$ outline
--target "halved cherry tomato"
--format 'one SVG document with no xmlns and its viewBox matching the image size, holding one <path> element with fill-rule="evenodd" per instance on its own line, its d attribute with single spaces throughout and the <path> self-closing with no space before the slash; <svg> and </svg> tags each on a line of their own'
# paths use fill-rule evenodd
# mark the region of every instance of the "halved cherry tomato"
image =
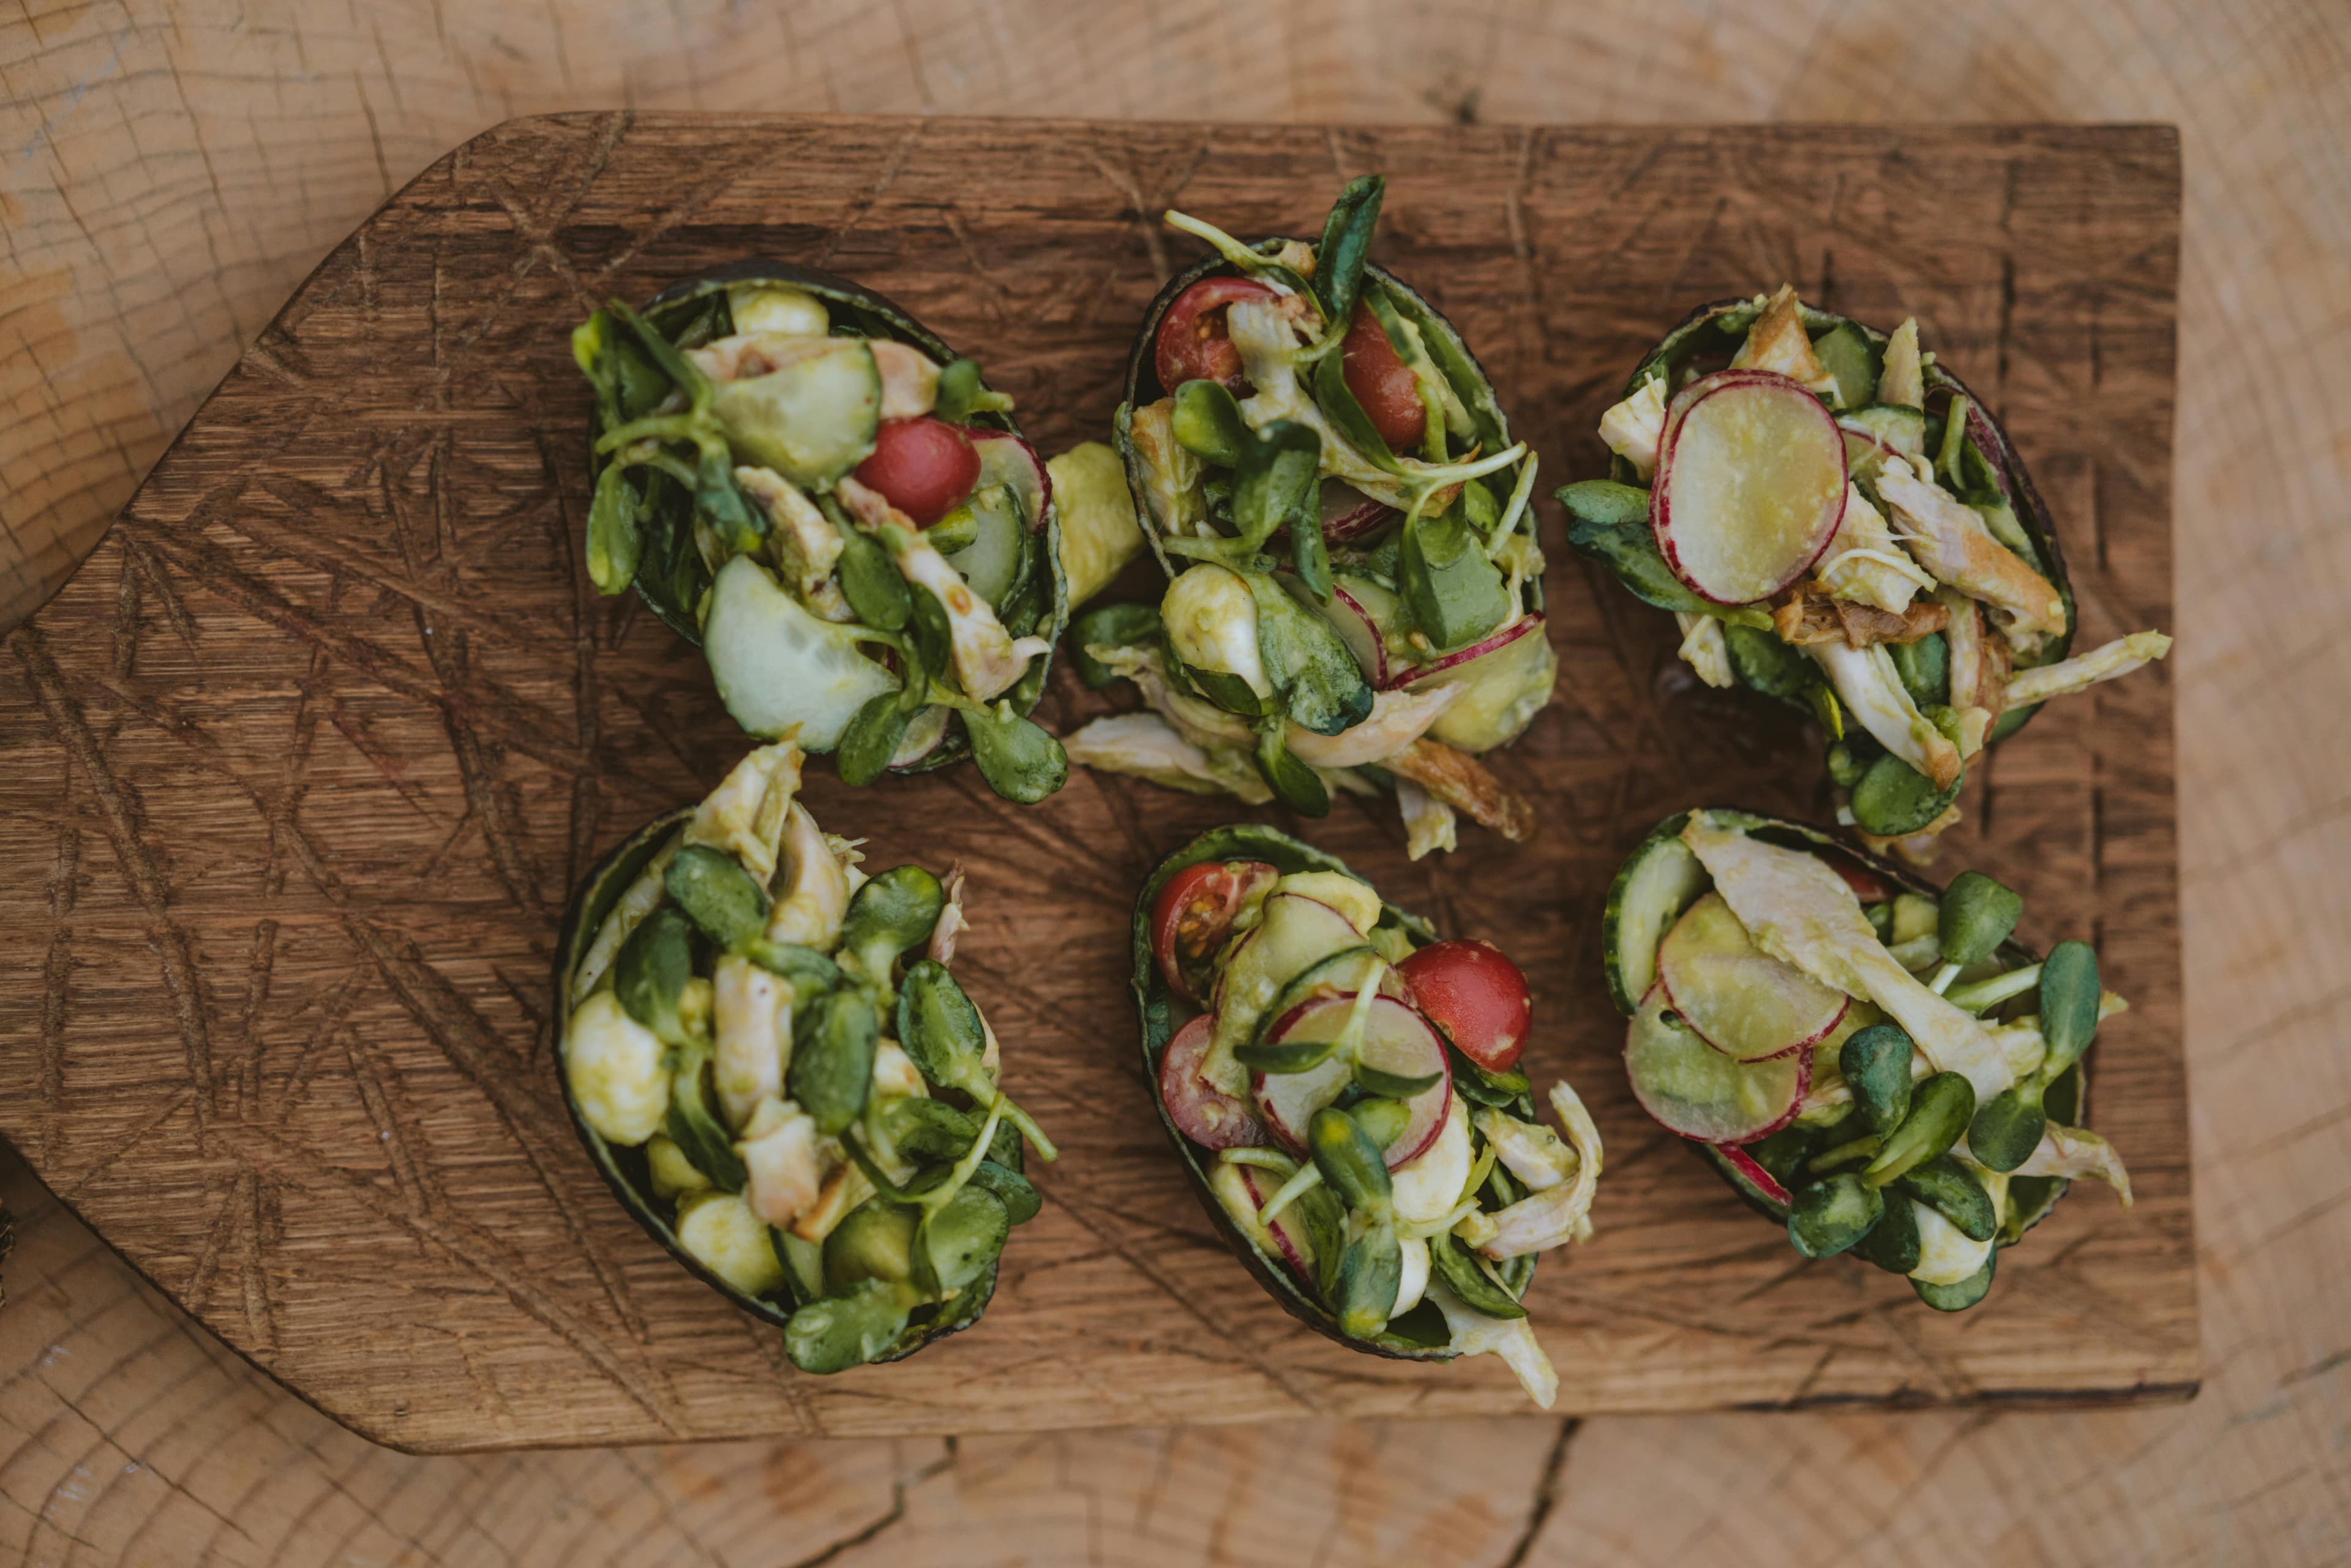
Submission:
<svg viewBox="0 0 2351 1568">
<path fill-rule="evenodd" d="M 1151 926 L 1153 950 L 1162 975 L 1173 991 L 1197 1004 L 1205 1001 L 1209 986 L 1211 962 L 1231 934 L 1234 924 L 1245 908 L 1260 899 L 1280 873 L 1266 862 L 1209 862 L 1190 866 L 1174 875 L 1163 887 L 1154 906 Z"/>
<path fill-rule="evenodd" d="M 853 472 L 858 481 L 874 490 L 922 527 L 933 525 L 968 497 L 979 478 L 979 458 L 969 438 L 956 426 L 928 416 L 883 422 L 877 430 L 874 451 Z"/>
<path fill-rule="evenodd" d="M 1496 1072 L 1508 1071 L 1521 1056 L 1531 1022 L 1531 999 L 1525 977 L 1515 964 L 1492 945 L 1477 939 L 1437 942 L 1413 953 L 1395 967 L 1409 985 L 1416 1005 L 1466 1057 L 1481 1068 Z"/>
<path fill-rule="evenodd" d="M 1164 392 L 1171 395 L 1185 382 L 1202 378 L 1219 382 L 1239 395 L 1247 391 L 1239 351 L 1228 337 L 1227 309 L 1234 302 L 1271 300 L 1277 297 L 1269 286 L 1245 277 L 1226 276 L 1203 278 L 1180 294 L 1164 317 L 1155 341 L 1155 364 Z"/>
<path fill-rule="evenodd" d="M 1247 1101 L 1223 1093 L 1197 1075 L 1215 1032 L 1213 1016 L 1202 1012 L 1176 1032 L 1163 1056 L 1158 1088 L 1169 1118 L 1194 1143 L 1211 1149 L 1263 1146 L 1268 1134 Z"/>
<path fill-rule="evenodd" d="M 1393 451 L 1403 453 L 1416 451 L 1425 436 L 1426 414 L 1413 372 L 1402 362 L 1382 325 L 1366 306 L 1357 303 L 1342 347 L 1343 379 L 1372 423 Z"/>
</svg>

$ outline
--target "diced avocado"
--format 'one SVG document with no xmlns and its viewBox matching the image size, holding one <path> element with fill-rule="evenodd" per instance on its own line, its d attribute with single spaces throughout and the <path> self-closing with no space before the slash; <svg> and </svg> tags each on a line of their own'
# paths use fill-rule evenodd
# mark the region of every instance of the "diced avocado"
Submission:
<svg viewBox="0 0 2351 1568">
<path fill-rule="evenodd" d="M 1432 645 L 1440 652 L 1461 648 L 1488 634 L 1506 618 L 1511 608 L 1500 570 L 1485 554 L 1484 542 L 1458 509 L 1440 517 L 1413 518 L 1404 530 L 1399 584 L 1405 604 Z"/>
<path fill-rule="evenodd" d="M 817 618 L 775 581 L 768 572 L 749 557 L 737 556 L 721 567 L 712 589 L 703 645 L 718 694 L 733 718 L 750 734 L 778 739 L 797 724 L 800 747 L 813 752 L 831 751 L 860 708 L 872 697 L 899 689 L 897 679 L 864 653 L 846 627 Z"/>
<path fill-rule="evenodd" d="M 765 375 L 723 383 L 716 388 L 713 408 L 733 445 L 753 462 L 774 469 L 803 488 L 824 491 L 872 454 L 880 420 L 882 381 L 871 349 L 862 338 L 812 338 L 799 357 Z"/>
<path fill-rule="evenodd" d="M 1144 542 L 1132 492 L 1117 453 L 1100 442 L 1085 442 L 1050 459 L 1047 465 L 1061 524 L 1061 555 L 1071 605 L 1081 604 L 1102 590 L 1143 550 Z"/>
<path fill-rule="evenodd" d="M 1522 734 L 1551 699 L 1556 682 L 1559 663 L 1543 627 L 1538 625 L 1501 646 L 1416 684 L 1416 690 L 1437 685 L 1458 685 L 1463 690 L 1427 732 L 1434 739 L 1464 752 L 1483 753 L 1508 744 Z"/>
<path fill-rule="evenodd" d="M 1837 386 L 1836 406 L 1841 409 L 1856 409 L 1869 404 L 1875 397 L 1882 366 L 1882 350 L 1871 344 L 1865 333 L 1855 324 L 1847 320 L 1812 340 L 1815 356 L 1834 379 Z"/>
</svg>

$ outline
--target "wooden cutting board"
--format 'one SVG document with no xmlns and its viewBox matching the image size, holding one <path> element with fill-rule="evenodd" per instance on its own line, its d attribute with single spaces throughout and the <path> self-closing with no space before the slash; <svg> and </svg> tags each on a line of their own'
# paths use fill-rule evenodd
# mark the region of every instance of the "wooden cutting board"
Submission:
<svg viewBox="0 0 2351 1568">
<path fill-rule="evenodd" d="M 600 601 L 579 567 L 587 404 L 566 333 L 595 304 L 744 254 L 816 263 L 870 282 L 984 362 L 1047 451 L 1105 433 L 1134 321 L 1162 277 L 1196 251 L 1155 221 L 1174 202 L 1241 234 L 1311 231 L 1342 180 L 1374 169 L 1390 176 L 1379 258 L 1433 297 L 1479 351 L 1553 483 L 1602 471 L 1593 424 L 1640 352 L 1694 301 L 1776 286 L 1887 326 L 1915 311 L 1929 345 L 1998 406 L 2061 519 L 2089 642 L 2171 620 L 2170 462 L 2180 162 L 2168 129 L 1306 129 L 616 114 L 515 120 L 451 153 L 329 256 L 213 396 L 66 591 L 8 641 L 0 717 L 0 1127 L 51 1186 L 150 1279 L 243 1354 L 359 1432 L 411 1449 L 1522 1410 L 1522 1395 L 1492 1360 L 1423 1368 L 1355 1355 L 1299 1330 L 1245 1279 L 1185 1189 L 1148 1099 L 1125 986 L 1130 901 L 1153 862 L 1236 808 L 1082 773 L 1043 807 L 1002 805 L 967 770 L 852 791 L 818 779 L 812 808 L 880 862 L 966 863 L 975 922 L 959 967 L 1005 1040 L 1008 1085 L 1061 1140 L 1042 1218 L 1016 1235 L 987 1319 L 914 1362 L 820 1380 L 791 1372 L 774 1335 L 691 1280 L 610 1200 L 566 1125 L 553 1073 L 547 963 L 568 886 L 612 841 L 713 783 L 745 744 L 712 697 L 701 661 L 632 600 Z M 2030 940 L 2088 936 L 2134 1009 L 2101 1032 L 2092 1118 L 2130 1158 L 2137 1207 L 2085 1185 L 2004 1264 L 1989 1304 L 1952 1319 L 1922 1310 L 1904 1283 L 1845 1260 L 1809 1266 L 1631 1103 L 1596 960 L 1599 904 L 1618 860 L 1659 816 L 1698 802 L 1824 815 L 1817 750 L 1777 709 L 1698 688 L 1673 658 L 1671 625 L 1566 551 L 1544 500 L 1558 698 L 1499 768 L 1541 805 L 1545 836 L 1519 849 L 1465 827 L 1461 852 L 1412 865 L 1387 812 L 1349 802 L 1301 830 L 1452 933 L 1502 942 L 1534 979 L 1537 1076 L 1576 1082 L 1609 1143 L 1593 1243 L 1543 1263 L 1531 1304 L 1570 1410 L 1628 1411 L 1858 1402 L 2074 1403 L 2191 1394 L 2199 1373 L 2179 973 L 2172 694 L 2159 668 L 2069 701 L 1980 767 L 1943 871 L 1977 863 L 2024 890 Z M 1110 706 L 1061 670 L 1043 713 L 1063 727 Z"/>
</svg>

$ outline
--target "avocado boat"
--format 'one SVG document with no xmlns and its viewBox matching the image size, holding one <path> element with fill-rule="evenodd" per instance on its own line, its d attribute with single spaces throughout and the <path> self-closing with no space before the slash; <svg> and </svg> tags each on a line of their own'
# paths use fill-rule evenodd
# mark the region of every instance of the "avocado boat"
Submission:
<svg viewBox="0 0 2351 1568">
<path fill-rule="evenodd" d="M 866 877 L 851 845 L 821 831 L 795 796 L 804 755 L 789 740 L 750 752 L 699 806 L 665 813 L 630 837 L 591 871 L 567 909 L 557 949 L 558 1051 L 566 1104 L 590 1157 L 623 1207 L 680 1261 L 741 1309 L 782 1328 L 789 1359 L 811 1374 L 900 1358 L 978 1321 L 990 1298 L 1008 1231 L 1039 1211 L 1040 1197 L 1022 1174 L 1024 1136 L 1050 1161 L 1052 1145 L 997 1086 L 997 1039 L 948 970 L 962 919 L 959 871 L 942 880 L 911 864 Z"/>
<path fill-rule="evenodd" d="M 1993 879 L 1968 871 L 1939 890 L 1889 862 L 1851 851 L 1805 825 L 1730 810 L 1702 809 L 1668 817 L 1631 855 L 1611 886 L 1604 923 L 1604 967 L 1614 1001 L 1628 1017 L 1625 1062 L 1635 1096 L 1654 1120 L 1694 1144 L 1750 1205 L 1782 1224 L 1802 1257 L 1848 1251 L 1910 1279 L 1920 1299 L 1941 1312 L 1968 1309 L 1990 1291 L 1998 1255 L 2048 1214 L 2076 1176 L 2099 1176 L 2129 1206 L 2129 1176 L 2111 1145 L 2078 1123 L 2086 1103 L 2087 1054 L 2100 1021 L 2126 1005 L 2099 987 L 2096 956 L 2085 943 L 2065 940 L 2043 956 L 2012 939 L 2022 900 Z"/>
<path fill-rule="evenodd" d="M 1415 856 L 1455 845 L 1457 811 L 1516 841 L 1534 831 L 1533 809 L 1500 785 L 1477 757 L 1517 739 L 1550 698 L 1558 665 L 1542 624 L 1542 557 L 1531 506 L 1538 463 L 1526 444 L 1513 441 L 1496 392 L 1456 329 L 1419 293 L 1366 259 L 1384 186 L 1372 175 L 1345 187 L 1316 243 L 1271 237 L 1246 246 L 1202 221 L 1170 211 L 1169 225 L 1208 241 L 1215 253 L 1170 279 L 1146 312 L 1133 349 L 1115 430 L 1142 526 L 1170 583 L 1158 605 L 1110 605 L 1081 619 L 1073 638 L 1081 674 L 1097 686 L 1123 675 L 1139 687 L 1147 709 L 1091 725 L 1070 738 L 1074 760 L 1197 792 L 1227 792 L 1252 804 L 1275 800 L 1303 817 L 1326 814 L 1332 790 L 1396 793 Z"/>
<path fill-rule="evenodd" d="M 1426 922 L 1387 903 L 1337 859 L 1270 828 L 1238 824 L 1205 833 L 1159 864 L 1137 898 L 1133 970 L 1146 1068 L 1165 1128 L 1219 1234 L 1265 1290 L 1293 1317 L 1348 1347 L 1391 1358 L 1432 1361 L 1480 1353 L 1503 1357 L 1538 1404 L 1550 1406 L 1557 1382 L 1521 1306 L 1540 1251 L 1585 1239 L 1603 1157 L 1599 1134 L 1573 1090 L 1559 1082 L 1549 1097 L 1565 1140 L 1540 1124 L 1520 1063 L 1532 1012 L 1523 974 L 1494 946 L 1477 941 L 1437 941 Z"/>
<path fill-rule="evenodd" d="M 2053 518 L 2001 424 L 1973 392 L 1920 347 L 1915 318 L 1888 335 L 1844 316 L 1807 306 L 1786 286 L 1774 295 L 1700 306 L 1645 358 L 1599 429 L 1613 453 L 1610 477 L 1561 487 L 1573 549 L 1606 565 L 1637 599 L 1674 613 L 1684 635 L 1678 653 L 1709 686 L 1745 686 L 1815 714 L 1828 736 L 1829 773 L 1847 797 L 1843 815 L 1877 850 L 1894 847 L 1920 864 L 1931 857 L 1933 837 L 1955 822 L 1965 767 L 1987 747 L 2021 728 L 2042 702 L 2129 672 L 2168 653 L 2170 637 L 2145 631 L 2070 657 L 2076 610 Z"/>
<path fill-rule="evenodd" d="M 637 312 L 615 300 L 573 332 L 574 357 L 596 392 L 586 559 L 592 581 L 607 596 L 634 587 L 660 618 L 705 653 L 720 699 L 747 733 L 831 754 L 847 781 L 943 767 L 968 753 L 999 796 L 1031 802 L 1059 789 L 1067 769 L 1058 741 L 1025 717 L 1038 703 L 1068 610 L 1050 477 L 1011 419 L 1011 400 L 985 387 L 978 371 L 890 300 L 829 273 L 788 264 L 745 260 L 674 284 Z"/>
</svg>

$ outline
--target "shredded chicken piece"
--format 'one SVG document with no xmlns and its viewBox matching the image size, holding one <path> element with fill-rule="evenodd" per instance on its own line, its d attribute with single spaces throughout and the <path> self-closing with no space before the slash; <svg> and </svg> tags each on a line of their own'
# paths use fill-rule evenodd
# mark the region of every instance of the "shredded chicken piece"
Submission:
<svg viewBox="0 0 2351 1568">
<path fill-rule="evenodd" d="M 1839 601 L 1867 606 L 1898 616 L 1909 610 L 1917 592 L 1934 588 L 1934 580 L 1903 553 L 1885 519 L 1857 485 L 1848 484 L 1844 517 L 1828 552 L 1815 570 L 1824 591 Z"/>
<path fill-rule="evenodd" d="M 1854 891 L 1827 863 L 1813 854 L 1764 843 L 1703 813 L 1694 813 L 1681 835 L 1759 947 L 1838 991 L 1873 1002 L 1904 1028 L 1938 1069 L 1957 1071 L 1969 1079 L 1980 1103 L 2004 1090 L 2013 1079 L 2004 1054 L 1985 1027 L 1904 969 L 1871 928 Z"/>
<path fill-rule="evenodd" d="M 1530 841 L 1537 830 L 1537 813 L 1532 804 L 1506 788 L 1477 758 L 1423 737 L 1384 760 L 1383 765 L 1391 772 L 1418 784 L 1434 797 L 1514 842 Z"/>
<path fill-rule="evenodd" d="M 2128 1208 L 2134 1201 L 2130 1180 L 2121 1157 L 2107 1140 L 2088 1129 L 2064 1126 L 2052 1123 L 2046 1128 L 2043 1141 L 2012 1174 L 2021 1176 L 2094 1176 L 2113 1186 L 2123 1207 Z"/>
<path fill-rule="evenodd" d="M 1825 583 L 1815 578 L 1796 586 L 1772 613 L 1774 629 L 1783 641 L 1799 647 L 1840 641 L 1852 649 L 1915 643 L 1946 627 L 1949 612 L 1938 601 L 1912 604 L 1899 613 L 1834 596 Z"/>
<path fill-rule="evenodd" d="M 787 820 L 783 849 L 788 858 L 788 891 L 782 891 L 771 908 L 765 934 L 769 940 L 829 951 L 836 945 L 852 891 L 846 872 L 807 809 L 794 801 Z"/>
<path fill-rule="evenodd" d="M 1666 413 L 1665 380 L 1662 374 L 1650 376 L 1632 394 L 1606 410 L 1599 423 L 1599 433 L 1604 444 L 1632 465 L 1638 476 L 1646 480 L 1654 473 L 1656 464 Z"/>
<path fill-rule="evenodd" d="M 1202 493 L 1203 467 L 1201 459 L 1176 442 L 1172 430 L 1173 398 L 1164 398 L 1132 412 L 1128 434 L 1144 472 L 1144 499 L 1155 536 L 1172 538 L 1211 533 Z"/>
<path fill-rule="evenodd" d="M 1563 1144 L 1545 1130 L 1489 1111 L 1479 1112 L 1478 1124 L 1494 1143 L 1499 1158 L 1532 1189 L 1531 1195 L 1492 1214 L 1474 1216 L 1463 1225 L 1475 1227 L 1474 1247 L 1484 1256 L 1496 1261 L 1588 1239 L 1591 1233 L 1589 1212 L 1602 1168 L 1603 1151 L 1598 1129 L 1578 1096 L 1565 1082 L 1559 1082 L 1550 1090 L 1550 1103 L 1566 1137 Z"/>
<path fill-rule="evenodd" d="M 2006 612 L 2022 631 L 2054 635 L 2065 632 L 2067 621 L 2064 600 L 2054 586 L 1991 535 L 1979 515 L 1938 486 L 1922 459 L 1907 465 L 1889 460 L 1877 478 L 1878 491 L 1901 526 L 1901 538 L 1914 557 L 1937 579 Z"/>
<path fill-rule="evenodd" d="M 848 620 L 846 601 L 831 577 L 844 546 L 838 528 L 799 487 L 769 468 L 746 465 L 733 470 L 737 486 L 759 506 L 769 521 L 769 549 L 784 580 L 813 611 L 830 620 Z M 838 616 L 831 612 L 836 606 L 844 613 Z"/>
<path fill-rule="evenodd" d="M 754 1213 L 766 1224 L 778 1228 L 790 1227 L 819 1202 L 823 1187 L 820 1137 L 812 1119 L 793 1103 L 770 1097 L 759 1103 L 735 1148 L 749 1177 L 745 1196 Z"/>
<path fill-rule="evenodd" d="M 1959 777 L 1964 763 L 1958 747 L 1918 712 L 1885 648 L 1855 649 L 1838 640 L 1806 645 L 1804 651 L 1823 667 L 1844 706 L 1887 749 L 1930 779 L 1938 790 L 1949 788 Z"/>
<path fill-rule="evenodd" d="M 1392 690 L 1376 693 L 1371 714 L 1360 723 L 1335 736 L 1324 736 L 1291 723 L 1285 733 L 1288 748 L 1301 760 L 1315 768 L 1343 768 L 1381 762 L 1419 739 L 1467 689 L 1457 684 L 1416 690 Z"/>
<path fill-rule="evenodd" d="M 1261 778 L 1242 754 L 1222 747 L 1213 750 L 1193 741 L 1157 712 L 1145 711 L 1099 717 L 1062 738 L 1065 752 L 1071 764 L 1140 778 L 1162 786 L 1196 794 L 1228 793 L 1248 804 L 1262 804 L 1273 797 Z"/>
<path fill-rule="evenodd" d="M 2165 657 L 2172 646 L 2172 638 L 2157 631 L 2135 632 L 2062 662 L 2019 672 L 2007 682 L 2004 694 L 2006 706 L 2018 706 L 2086 689 L 2090 685 L 2123 675 Z"/>
<path fill-rule="evenodd" d="M 1450 852 L 1458 848 L 1457 820 L 1452 809 L 1408 779 L 1395 778 L 1396 802 L 1407 834 L 1407 858 L 1416 862 L 1437 850 Z"/>
<path fill-rule="evenodd" d="M 1792 285 L 1784 283 L 1752 325 L 1742 346 L 1731 362 L 1731 369 L 1761 369 L 1789 377 L 1817 395 L 1829 396 L 1836 392 L 1836 382 L 1817 359 L 1802 320 L 1800 303 Z"/>
<path fill-rule="evenodd" d="M 985 703 L 992 700 L 1019 682 L 1033 659 L 1050 651 L 1050 642 L 1039 637 L 1010 638 L 991 607 L 974 594 L 964 580 L 904 513 L 892 507 L 881 495 L 853 478 L 843 477 L 834 491 L 861 526 L 879 534 L 905 580 L 932 592 L 947 614 L 956 674 L 966 695 Z"/>
<path fill-rule="evenodd" d="M 1685 636 L 1676 651 L 1707 685 L 1727 689 L 1736 685 L 1721 621 L 1710 615 L 1676 612 L 1676 620 Z"/>
<path fill-rule="evenodd" d="M 1917 324 L 1915 318 L 1907 319 L 1892 334 L 1883 358 L 1876 400 L 1879 403 L 1924 409 L 1923 363 L 1919 350 Z"/>
<path fill-rule="evenodd" d="M 744 1127 L 764 1099 L 781 1096 L 791 1048 L 792 989 L 789 981 L 738 956 L 727 953 L 718 959 L 714 974 L 712 1017 L 715 1043 L 712 1080 L 728 1126 Z"/>
<path fill-rule="evenodd" d="M 801 779 L 803 755 L 796 742 L 787 740 L 758 747 L 739 760 L 722 781 L 698 806 L 685 827 L 683 843 L 713 847 L 735 855 L 763 883 L 773 874 L 785 822 Z"/>
<path fill-rule="evenodd" d="M 935 406 L 940 367 L 919 350 L 893 340 L 872 339 L 866 340 L 874 358 L 882 386 L 880 417 L 884 420 L 910 419 L 926 414 Z"/>
<path fill-rule="evenodd" d="M 1971 599 L 1952 588 L 1938 589 L 1937 597 L 1949 612 L 1946 629 L 1951 705 L 1959 710 L 1980 709 L 1996 720 L 2007 705 L 2006 690 L 2011 660 L 2006 642 L 1987 635 L 1981 608 Z"/>
<path fill-rule="evenodd" d="M 1854 829 L 1866 852 L 1883 858 L 1893 858 L 1922 869 L 1932 865 L 1939 852 L 1938 837 L 1963 819 L 1961 809 L 1955 801 L 1924 828 L 1913 833 L 1891 838 Z"/>
<path fill-rule="evenodd" d="M 970 926 L 961 904 L 967 877 L 958 860 L 952 863 L 943 882 L 944 907 L 928 941 L 926 955 L 931 960 L 944 966 L 951 965 L 959 934 Z"/>
<path fill-rule="evenodd" d="M 836 1165 L 824 1181 L 815 1203 L 803 1209 L 790 1226 L 791 1234 L 807 1242 L 821 1242 L 847 1214 L 873 1196 L 877 1188 L 852 1162 Z"/>
<path fill-rule="evenodd" d="M 1529 1318 L 1502 1319 L 1491 1318 L 1468 1307 L 1437 1278 L 1432 1277 L 1426 1287 L 1426 1298 L 1437 1303 L 1448 1326 L 1451 1348 L 1463 1355 L 1493 1354 L 1503 1360 L 1518 1376 L 1528 1396 L 1541 1408 L 1550 1409 L 1556 1397 L 1558 1376 L 1535 1337 Z"/>
</svg>

